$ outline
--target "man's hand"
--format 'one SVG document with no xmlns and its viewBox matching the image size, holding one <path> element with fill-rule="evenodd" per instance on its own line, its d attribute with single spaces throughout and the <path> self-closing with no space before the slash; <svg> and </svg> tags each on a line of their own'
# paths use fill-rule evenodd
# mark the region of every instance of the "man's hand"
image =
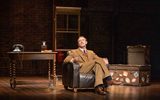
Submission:
<svg viewBox="0 0 160 100">
<path fill-rule="evenodd" d="M 75 63 L 79 61 L 79 57 L 75 57 L 71 59 L 71 62 L 75 62 Z"/>
<path fill-rule="evenodd" d="M 106 63 L 104 64 L 109 64 L 109 62 L 107 58 L 103 58 L 103 61 Z"/>
</svg>

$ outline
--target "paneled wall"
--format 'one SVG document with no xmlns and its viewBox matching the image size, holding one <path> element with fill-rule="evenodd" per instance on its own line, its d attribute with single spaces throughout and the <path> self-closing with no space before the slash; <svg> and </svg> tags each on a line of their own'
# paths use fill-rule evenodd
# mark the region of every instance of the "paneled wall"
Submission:
<svg viewBox="0 0 160 100">
<path fill-rule="evenodd" d="M 150 61 L 151 59 L 152 73 L 152 77 L 160 77 L 160 76 L 157 71 L 160 71 L 158 60 L 159 56 L 160 58 L 160 53 L 157 51 L 160 49 L 158 45 L 160 38 L 158 34 L 159 34 L 160 30 L 158 27 L 160 23 L 160 18 L 159 20 L 160 15 L 159 11 L 160 7 L 160 2 L 156 0 L 102 0 L 84 0 L 86 1 L 81 4 L 77 3 L 79 7 L 80 5 L 84 7 L 82 7 L 81 18 L 81 35 L 83 35 L 87 37 L 89 44 L 88 43 L 88 48 L 94 50 L 99 56 L 104 57 L 108 57 L 110 62 L 111 63 L 115 63 L 122 64 L 127 63 L 127 46 L 130 45 L 139 45 L 139 44 L 152 46 L 151 47 L 151 55 Z M 64 1 L 60 1 L 58 0 L 58 5 L 67 5 L 76 6 L 69 3 L 69 4 Z M 69 0 L 67 1 L 71 1 L 73 0 Z"/>
</svg>

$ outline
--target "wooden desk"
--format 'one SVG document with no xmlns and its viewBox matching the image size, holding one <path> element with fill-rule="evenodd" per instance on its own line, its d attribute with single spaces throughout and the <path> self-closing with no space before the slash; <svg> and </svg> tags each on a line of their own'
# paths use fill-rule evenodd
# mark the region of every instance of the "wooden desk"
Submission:
<svg viewBox="0 0 160 100">
<path fill-rule="evenodd" d="M 17 61 L 30 60 L 48 60 L 48 68 L 49 66 L 48 71 L 49 87 L 49 88 L 57 86 L 56 85 L 56 53 L 58 52 L 8 52 L 10 59 L 10 84 L 11 88 L 15 88 L 16 86 L 16 67 L 19 67 L 15 65 L 17 64 L 16 63 Z M 53 69 L 51 73 L 51 64 L 50 66 L 51 60 L 53 60 L 53 66 L 52 70 Z M 52 80 L 51 76 L 53 76 L 53 82 L 52 82 L 51 78 Z M 52 73 L 53 75 L 50 74 Z"/>
</svg>

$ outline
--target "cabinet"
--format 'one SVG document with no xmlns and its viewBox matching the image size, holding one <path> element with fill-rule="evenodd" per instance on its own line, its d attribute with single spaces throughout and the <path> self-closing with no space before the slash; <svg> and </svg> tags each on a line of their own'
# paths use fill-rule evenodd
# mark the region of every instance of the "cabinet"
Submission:
<svg viewBox="0 0 160 100">
<path fill-rule="evenodd" d="M 81 8 L 79 7 L 63 7 L 57 6 L 55 10 L 55 40 L 54 38 L 55 42 L 55 50 L 58 51 L 67 51 L 71 49 L 77 48 L 77 39 L 80 34 L 80 14 Z"/>
</svg>

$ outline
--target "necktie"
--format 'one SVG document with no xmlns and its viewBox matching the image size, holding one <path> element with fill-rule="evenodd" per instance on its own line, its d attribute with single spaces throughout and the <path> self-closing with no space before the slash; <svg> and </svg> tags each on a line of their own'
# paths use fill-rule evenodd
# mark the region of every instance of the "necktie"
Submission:
<svg viewBox="0 0 160 100">
<path fill-rule="evenodd" d="M 83 50 L 83 53 L 86 54 L 87 54 L 86 50 Z"/>
<path fill-rule="evenodd" d="M 86 56 L 88 59 L 87 50 L 83 50 L 84 56 Z"/>
</svg>

